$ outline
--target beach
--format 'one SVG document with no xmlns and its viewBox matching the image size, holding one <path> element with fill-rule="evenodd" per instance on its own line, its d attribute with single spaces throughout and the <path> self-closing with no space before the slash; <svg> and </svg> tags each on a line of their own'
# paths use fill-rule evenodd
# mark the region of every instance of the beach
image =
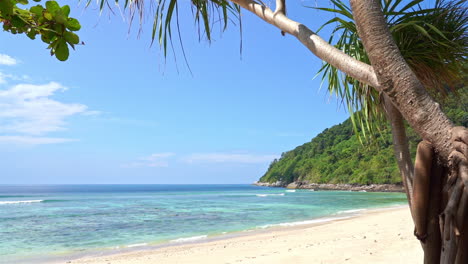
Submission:
<svg viewBox="0 0 468 264">
<path fill-rule="evenodd" d="M 121 264 L 126 263 L 132 264 L 159 263 L 167 264 L 196 263 L 210 264 L 219 263 L 225 264 L 246 263 L 252 264 L 315 263 L 418 263 L 422 261 L 423 254 L 419 242 L 413 235 L 413 226 L 408 206 L 398 208 L 370 210 L 358 215 L 349 218 L 314 224 L 271 228 L 262 231 L 244 232 L 238 236 L 178 245 L 171 246 L 148 250 L 140 250 L 110 255 L 87 257 L 55 263 Z"/>
</svg>

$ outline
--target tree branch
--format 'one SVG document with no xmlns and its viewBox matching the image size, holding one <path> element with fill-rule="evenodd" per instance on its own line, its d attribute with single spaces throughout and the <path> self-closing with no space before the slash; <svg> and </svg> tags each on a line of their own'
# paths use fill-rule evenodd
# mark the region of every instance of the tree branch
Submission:
<svg viewBox="0 0 468 264">
<path fill-rule="evenodd" d="M 425 140 L 431 142 L 440 158 L 444 161 L 448 161 L 450 153 L 454 150 L 450 137 L 452 133 L 453 124 L 441 110 L 439 106 L 428 94 L 421 83 L 405 61 L 391 35 L 381 9 L 380 1 L 374 0 L 352 0 L 350 1 L 358 33 L 367 52 L 370 61 L 381 85 L 382 91 L 386 94 L 415 131 Z"/>
<path fill-rule="evenodd" d="M 328 43 L 303 24 L 297 22 L 292 20 L 280 13 L 275 13 L 269 8 L 251 0 L 229 0 L 232 2 L 241 6 L 245 9 L 253 13 L 266 22 L 273 25 L 281 30 L 294 36 L 310 50 L 313 54 L 332 65 L 349 76 L 373 87 L 379 89 L 380 85 L 374 72 L 373 67 L 365 63 L 359 61 L 351 57 Z"/>
</svg>

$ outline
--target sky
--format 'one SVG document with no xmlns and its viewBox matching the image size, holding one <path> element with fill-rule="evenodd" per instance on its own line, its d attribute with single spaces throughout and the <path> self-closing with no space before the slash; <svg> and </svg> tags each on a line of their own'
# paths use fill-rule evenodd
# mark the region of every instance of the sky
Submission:
<svg viewBox="0 0 468 264">
<path fill-rule="evenodd" d="M 240 28 L 231 23 L 226 31 L 215 30 L 211 43 L 199 36 L 190 12 L 182 8 L 180 19 L 182 38 L 191 72 L 184 62 L 178 41 L 166 59 L 157 43 L 151 44 L 152 19 L 149 12 L 139 34 L 138 20 L 131 27 L 127 17 L 120 15 L 118 8 L 100 13 L 96 6 L 71 5 L 71 16 L 81 21 L 82 29 L 77 33 L 85 44 L 77 46 L 66 62 L 61 62 L 50 56 L 45 44 L 38 40 L 31 40 L 23 35 L 0 33 L 0 184 L 160 184 L 253 183 L 264 174 L 272 160 L 285 152 L 309 141 L 324 129 L 344 121 L 348 115 L 340 101 L 330 96 L 324 87 L 320 89 L 321 77 L 314 78 L 322 63 L 292 36 L 281 36 L 279 30 L 244 11 L 242 17 L 242 53 L 240 53 Z M 304 7 L 317 2 L 290 1 L 288 11 L 293 19 L 297 19 L 315 30 L 328 18 L 323 12 Z M 322 36 L 328 40 L 328 33 L 324 31 Z"/>
</svg>

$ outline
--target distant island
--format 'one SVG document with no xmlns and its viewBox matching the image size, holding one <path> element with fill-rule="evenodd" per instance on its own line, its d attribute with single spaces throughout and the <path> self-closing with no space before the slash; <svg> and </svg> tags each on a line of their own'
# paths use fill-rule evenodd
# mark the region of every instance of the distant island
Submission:
<svg viewBox="0 0 468 264">
<path fill-rule="evenodd" d="M 273 160 L 265 174 L 255 184 L 261 186 L 298 188 L 328 190 L 381 191 L 402 191 L 403 187 L 395 158 L 393 154 L 392 140 L 390 128 L 386 125 L 381 128 L 380 132 L 375 134 L 374 138 L 365 144 L 361 143 L 353 131 L 352 120 L 348 119 L 342 123 L 326 129 L 310 141 L 289 151 L 282 153 L 281 158 Z M 468 86 L 458 90 L 456 94 L 452 93 L 441 103 L 444 111 L 456 125 L 468 126 Z M 420 140 L 419 136 L 409 127 L 408 133 L 411 155 L 415 157 L 416 147 Z"/>
</svg>

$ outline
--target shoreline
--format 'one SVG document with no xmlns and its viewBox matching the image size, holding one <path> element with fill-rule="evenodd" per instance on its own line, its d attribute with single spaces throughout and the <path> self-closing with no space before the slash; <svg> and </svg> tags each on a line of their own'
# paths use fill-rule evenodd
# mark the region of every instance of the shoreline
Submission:
<svg viewBox="0 0 468 264">
<path fill-rule="evenodd" d="M 371 184 L 367 185 L 353 184 L 334 184 L 328 183 L 324 184 L 304 182 L 298 181 L 287 184 L 279 181 L 274 183 L 262 182 L 257 181 L 251 185 L 266 187 L 278 188 L 297 189 L 305 189 L 319 191 L 333 191 L 331 190 L 339 191 L 372 192 L 404 192 L 404 186 L 399 184 Z"/>
<path fill-rule="evenodd" d="M 400 206 L 396 207 L 389 207 L 370 209 L 338 215 L 334 218 L 328 217 L 303 221 L 303 224 L 297 224 L 291 225 L 287 223 L 269 226 L 262 229 L 247 230 L 204 238 L 197 240 L 189 241 L 166 243 L 158 245 L 128 248 L 118 251 L 102 251 L 80 256 L 65 256 L 59 260 L 50 261 L 45 263 L 114 263 L 151 263 L 163 257 L 165 261 L 155 263 L 235 263 L 228 261 L 220 261 L 219 257 L 230 256 L 234 258 L 242 255 L 252 247 L 267 243 L 266 239 L 272 241 L 287 237 L 297 240 L 301 240 L 302 232 L 312 232 L 315 236 L 318 229 L 328 229 L 345 225 L 358 225 L 362 228 L 359 221 L 371 218 L 379 218 L 389 219 L 384 215 L 397 215 L 406 222 L 411 222 L 407 231 L 398 233 L 398 237 L 405 237 L 418 247 L 419 243 L 411 234 L 412 223 L 407 206 Z M 330 237 L 325 234 L 321 234 L 324 235 L 318 242 L 319 246 L 321 242 L 326 244 L 327 239 L 334 241 L 338 240 L 331 233 Z M 266 253 L 254 257 L 251 261 L 258 258 L 256 261 L 246 263 L 271 263 L 269 262 L 258 262 Z M 260 248 L 259 252 L 268 250 L 268 245 L 264 248 Z M 200 261 L 192 262 L 193 258 L 200 258 Z M 234 245 L 240 249 L 232 251 Z M 291 252 L 294 247 L 293 245 L 285 245 L 291 247 Z M 214 256 L 212 260 L 206 254 Z M 252 245 L 247 245 L 253 241 L 256 242 Z M 349 231 L 355 232 L 355 227 Z M 207 253 L 199 255 L 197 254 L 201 252 Z M 228 253 L 224 252 L 229 248 Z M 271 246 L 276 246 L 273 242 Z"/>
</svg>

